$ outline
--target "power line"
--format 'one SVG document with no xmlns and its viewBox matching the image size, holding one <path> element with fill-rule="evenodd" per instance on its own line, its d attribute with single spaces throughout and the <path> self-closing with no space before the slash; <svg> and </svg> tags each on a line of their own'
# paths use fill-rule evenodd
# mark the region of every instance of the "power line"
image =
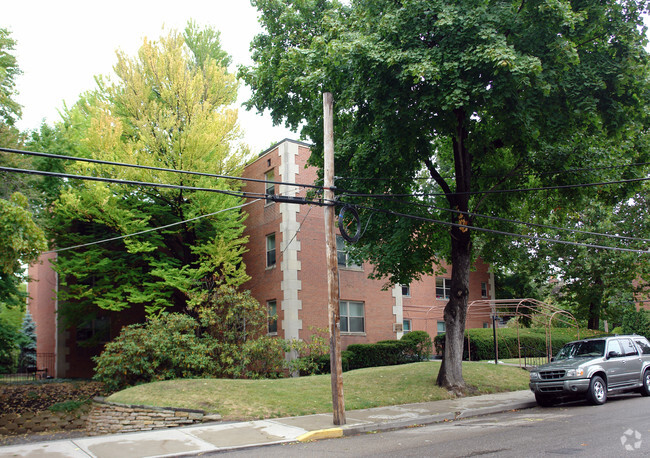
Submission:
<svg viewBox="0 0 650 458">
<path fill-rule="evenodd" d="M 585 167 L 534 173 L 518 173 L 510 175 L 510 177 L 533 176 L 539 177 L 539 176 L 563 174 L 569 173 L 584 172 L 615 169 L 630 167 L 641 167 L 650 165 L 650 162 L 643 162 L 637 163 L 615 165 L 595 167 Z M 335 180 L 344 180 L 351 181 L 355 180 L 362 181 L 386 181 L 394 179 L 396 177 L 346 177 L 336 176 Z M 414 177 L 413 180 L 432 180 L 432 177 Z M 487 175 L 483 178 L 502 178 L 504 175 Z M 446 180 L 456 178 L 453 176 L 441 177 Z"/>
<path fill-rule="evenodd" d="M 279 253 L 281 257 L 284 253 L 289 247 L 300 231 L 304 223 L 309 215 L 311 211 L 314 207 L 312 206 L 311 205 L 303 218 L 299 224 L 298 228 L 297 229 L 290 240 L 289 241 L 285 246 L 285 248 Z"/>
<path fill-rule="evenodd" d="M 219 211 L 185 220 L 154 228 L 149 229 L 134 233 L 129 234 L 87 243 L 63 248 L 48 251 L 43 253 L 44 254 L 58 253 L 61 252 L 98 244 L 119 240 L 160 230 L 197 220 L 215 215 L 224 212 L 245 207 L 246 206 L 259 201 L 263 199 L 257 199 L 250 202 L 240 205 L 220 210 Z"/>
<path fill-rule="evenodd" d="M 262 198 L 276 202 L 285 203 L 307 204 L 323 206 L 332 205 L 335 203 L 325 201 L 325 199 L 315 201 L 304 198 L 279 195 L 261 193 L 239 192 L 210 188 L 196 187 L 163 183 L 155 183 L 130 180 L 123 180 L 111 178 L 79 175 L 54 172 L 12 168 L 0 166 L 0 171 L 49 176 L 61 178 L 76 179 L 111 183 L 125 185 L 149 187 L 197 191 L 210 192 L 228 195 L 243 198 Z"/>
<path fill-rule="evenodd" d="M 130 180 L 123 180 L 111 178 L 80 175 L 24 169 L 13 168 L 0 166 L 0 171 L 27 174 L 48 176 L 60 178 L 77 179 L 127 185 L 162 188 L 186 190 L 211 192 L 224 194 L 239 197 L 253 196 L 258 197 L 264 197 L 263 193 L 248 193 L 223 190 L 209 188 L 195 187 L 162 183 L 155 183 Z"/>
<path fill-rule="evenodd" d="M 482 232 L 491 233 L 532 240 L 539 241 L 592 248 L 626 252 L 631 252 L 641 254 L 650 254 L 650 250 L 644 250 L 606 246 L 555 239 L 544 237 L 513 233 L 502 231 L 466 225 L 433 219 L 420 216 L 407 214 L 384 209 L 364 206 L 357 206 L 367 210 L 380 212 L 393 215 L 452 227 L 456 227 L 474 230 Z"/>
<path fill-rule="evenodd" d="M 157 171 L 192 175 L 241 181 L 283 185 L 319 189 L 324 189 L 322 186 L 296 183 L 283 182 L 241 177 L 213 174 L 201 172 L 189 171 L 140 165 L 86 158 L 31 151 L 22 150 L 0 147 L 0 151 L 16 154 L 28 155 L 40 157 L 44 157 L 56 159 L 67 160 L 115 166 Z"/>
<path fill-rule="evenodd" d="M 468 195 L 499 194 L 521 192 L 554 190 L 580 188 L 611 185 L 618 184 L 624 184 L 636 182 L 649 181 L 650 177 L 638 178 L 605 182 L 590 183 L 586 183 L 570 185 L 562 185 L 547 187 L 525 188 L 498 190 L 470 191 L 458 192 L 452 192 L 451 195 Z M 359 193 L 347 190 L 340 190 L 344 192 L 340 196 L 352 196 L 376 198 L 411 197 L 432 197 L 441 196 L 446 197 L 447 193 L 421 193 L 399 194 L 371 194 Z"/>
<path fill-rule="evenodd" d="M 407 204 L 427 208 L 431 208 L 436 210 L 459 214 L 463 214 L 472 217 L 478 217 L 496 221 L 522 225 L 529 227 L 562 231 L 580 234 L 596 236 L 621 240 L 644 242 L 650 242 L 650 239 L 609 234 L 587 231 L 576 229 L 532 223 L 509 219 L 493 216 L 445 208 L 432 205 L 415 202 L 409 202 L 396 199 L 388 199 L 396 203 Z"/>
</svg>

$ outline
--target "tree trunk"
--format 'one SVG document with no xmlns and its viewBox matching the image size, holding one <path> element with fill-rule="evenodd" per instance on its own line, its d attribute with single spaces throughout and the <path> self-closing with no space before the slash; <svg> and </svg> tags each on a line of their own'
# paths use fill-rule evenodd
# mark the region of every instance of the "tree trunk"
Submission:
<svg viewBox="0 0 650 458">
<path fill-rule="evenodd" d="M 452 231 L 452 267 L 451 284 L 449 301 L 444 310 L 444 318 L 446 326 L 445 343 L 442 363 L 437 380 L 438 385 L 453 391 L 460 393 L 464 390 L 465 384 L 462 374 L 462 361 L 464 345 L 464 334 L 468 302 L 469 280 L 471 253 L 470 255 L 471 246 L 469 232 L 463 233 L 459 240 L 454 237 L 454 232 L 462 232 L 456 229 Z"/>
<path fill-rule="evenodd" d="M 471 239 L 470 230 L 464 226 L 471 225 L 471 220 L 467 214 L 469 206 L 469 192 L 471 188 L 471 157 L 466 145 L 468 134 L 466 127 L 467 116 L 463 109 L 456 109 L 455 113 L 456 119 L 456 134 L 453 140 L 453 145 L 456 185 L 456 192 L 452 192 L 448 187 L 446 193 L 451 208 L 464 213 L 451 213 L 451 221 L 457 225 L 451 228 L 451 253 L 452 269 L 449 301 L 444 309 L 444 318 L 446 327 L 445 344 L 442 363 L 437 380 L 438 385 L 461 394 L 466 386 L 462 374 L 462 359 L 464 343 L 464 334 L 468 301 L 470 265 L 471 261 Z"/>
<path fill-rule="evenodd" d="M 595 330 L 599 330 L 600 326 L 600 321 L 601 307 L 603 296 L 603 280 L 598 276 L 593 282 L 592 295 L 592 299 L 589 304 L 588 317 L 588 329 Z"/>
<path fill-rule="evenodd" d="M 588 319 L 588 323 L 587 325 L 588 329 L 595 330 L 599 330 L 600 322 L 600 301 L 592 301 L 589 305 Z"/>
</svg>

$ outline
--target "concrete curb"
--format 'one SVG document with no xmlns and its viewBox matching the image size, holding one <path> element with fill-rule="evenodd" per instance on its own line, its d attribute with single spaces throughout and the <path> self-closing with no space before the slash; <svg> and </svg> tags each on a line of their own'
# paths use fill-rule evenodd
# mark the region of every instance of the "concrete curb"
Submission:
<svg viewBox="0 0 650 458">
<path fill-rule="evenodd" d="M 461 420 L 466 418 L 479 417 L 485 415 L 490 415 L 517 410 L 529 409 L 537 406 L 536 401 L 522 401 L 499 406 L 485 407 L 473 409 L 452 413 L 433 415 L 427 417 L 382 423 L 374 423 L 365 425 L 345 426 L 341 428 L 337 428 L 312 431 L 302 436 L 314 435 L 311 440 L 336 438 L 341 436 L 336 436 L 326 437 L 326 432 L 323 437 L 318 437 L 319 434 L 328 431 L 343 429 L 343 436 L 352 436 L 371 432 L 386 431 L 393 431 L 399 429 L 411 428 L 419 426 L 430 425 L 447 421 Z M 299 441 L 304 442 L 300 437 Z"/>
</svg>

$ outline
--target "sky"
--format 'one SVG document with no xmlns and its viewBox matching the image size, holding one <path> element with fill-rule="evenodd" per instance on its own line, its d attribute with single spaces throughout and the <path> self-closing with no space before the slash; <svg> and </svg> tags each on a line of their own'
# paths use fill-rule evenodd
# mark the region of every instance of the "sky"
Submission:
<svg viewBox="0 0 650 458">
<path fill-rule="evenodd" d="M 0 9 L 0 28 L 6 28 L 17 43 L 13 53 L 23 74 L 16 79 L 17 95 L 14 99 L 23 106 L 23 116 L 17 127 L 22 130 L 37 129 L 43 121 L 52 124 L 60 120 L 59 112 L 65 104 L 72 106 L 81 93 L 95 88 L 94 75 L 112 75 L 118 49 L 133 57 L 145 38 L 156 40 L 170 30 L 183 30 L 189 19 L 193 19 L 200 26 L 211 26 L 221 32 L 221 47 L 233 57 L 233 72 L 239 64 L 251 65 L 249 46 L 254 36 L 261 31 L 257 18 L 257 13 L 248 0 L 112 0 L 108 2 L 94 2 L 87 0 L 27 0 L 13 1 L 5 0 Z M 239 107 L 239 121 L 252 152 L 257 153 L 285 138 L 299 139 L 298 135 L 281 126 L 274 126 L 268 113 L 262 116 Z M 250 89 L 242 84 L 239 92 L 238 105 L 250 97 Z"/>
</svg>

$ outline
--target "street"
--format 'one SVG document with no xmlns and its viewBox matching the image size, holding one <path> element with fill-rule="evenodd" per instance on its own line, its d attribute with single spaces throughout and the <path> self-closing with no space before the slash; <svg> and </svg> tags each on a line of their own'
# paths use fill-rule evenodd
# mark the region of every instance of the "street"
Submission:
<svg viewBox="0 0 650 458">
<path fill-rule="evenodd" d="M 229 452 L 228 456 L 262 456 L 266 457 L 309 456 L 324 457 L 405 456 L 467 457 L 476 456 L 525 457 L 563 455 L 578 455 L 598 457 L 633 456 L 650 456 L 650 400 L 633 393 L 610 398 L 604 406 L 590 406 L 583 402 L 576 402 L 548 408 L 536 408 L 394 431 L 373 433 L 356 436 L 306 443 L 272 446 Z"/>
</svg>

